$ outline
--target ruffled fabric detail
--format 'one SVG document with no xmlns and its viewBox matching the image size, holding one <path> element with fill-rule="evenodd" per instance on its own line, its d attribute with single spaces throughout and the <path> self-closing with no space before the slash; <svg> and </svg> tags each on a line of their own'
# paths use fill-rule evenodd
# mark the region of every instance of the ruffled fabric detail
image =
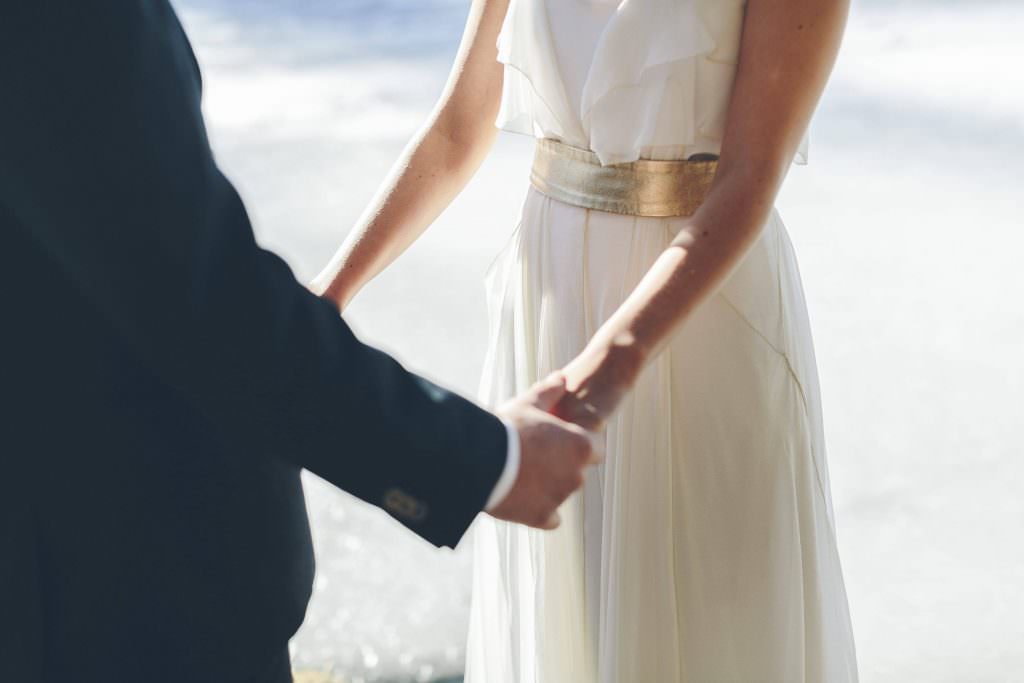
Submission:
<svg viewBox="0 0 1024 683">
<path fill-rule="evenodd" d="M 553 136 L 571 144 L 587 146 L 587 139 L 568 102 L 557 66 L 544 0 L 511 0 L 497 43 L 499 61 L 505 65 L 502 101 L 495 125 L 502 129 L 541 137 Z"/>
<path fill-rule="evenodd" d="M 584 128 L 590 131 L 590 143 L 603 164 L 625 162 L 639 158 L 641 148 L 651 139 L 669 78 L 674 77 L 684 83 L 684 96 L 696 103 L 696 56 L 709 54 L 715 47 L 715 41 L 697 14 L 694 0 L 649 0 L 645 2 L 625 0 L 615 13 L 599 41 L 583 92 L 580 112 Z M 695 140 L 694 119 L 691 115 L 680 131 L 684 144 Z M 639 36 L 651 36 L 646 41 Z"/>
<path fill-rule="evenodd" d="M 603 164 L 621 163 L 643 158 L 663 158 L 668 153 L 719 152 L 738 56 L 744 8 L 741 0 L 621 0 L 598 40 L 579 103 L 570 102 L 560 75 L 546 3 L 559 0 L 512 0 L 498 40 L 498 58 L 505 66 L 502 105 L 495 125 L 509 131 L 559 139 L 594 151 Z M 809 136 L 805 131 L 793 163 L 807 164 Z"/>
</svg>

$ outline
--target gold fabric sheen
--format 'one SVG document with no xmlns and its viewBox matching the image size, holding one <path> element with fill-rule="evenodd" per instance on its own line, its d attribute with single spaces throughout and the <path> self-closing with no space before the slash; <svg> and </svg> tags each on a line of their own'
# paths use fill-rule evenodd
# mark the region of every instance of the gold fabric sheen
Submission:
<svg viewBox="0 0 1024 683">
<path fill-rule="evenodd" d="M 629 215 L 659 217 L 692 216 L 706 196 L 717 169 L 717 159 L 703 160 L 652 160 L 642 159 L 627 163 L 602 166 L 594 152 L 547 138 L 537 140 L 530 182 L 540 192 L 554 199 L 576 206 Z"/>
</svg>

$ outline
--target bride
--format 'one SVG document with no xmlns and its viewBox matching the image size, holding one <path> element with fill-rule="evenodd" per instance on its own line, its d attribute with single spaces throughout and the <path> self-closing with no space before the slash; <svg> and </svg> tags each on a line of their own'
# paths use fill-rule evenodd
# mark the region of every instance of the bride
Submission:
<svg viewBox="0 0 1024 683">
<path fill-rule="evenodd" d="M 608 453 L 543 532 L 481 516 L 474 525 L 474 579 L 467 663 L 467 683 L 855 682 L 855 650 L 835 535 L 815 355 L 796 256 L 774 201 L 791 163 L 807 164 L 809 122 L 837 55 L 849 0 L 474 0 L 455 66 L 438 104 L 316 286 L 342 307 L 428 227 L 475 173 L 500 128 L 538 137 L 531 182 L 516 231 L 487 274 L 491 335 L 480 400 L 493 405 L 563 367 L 570 392 L 555 411 L 605 434 Z"/>
</svg>

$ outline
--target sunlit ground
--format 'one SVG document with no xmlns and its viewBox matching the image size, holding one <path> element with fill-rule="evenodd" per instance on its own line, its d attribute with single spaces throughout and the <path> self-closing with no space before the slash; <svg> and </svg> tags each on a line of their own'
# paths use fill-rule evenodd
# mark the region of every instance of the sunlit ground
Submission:
<svg viewBox="0 0 1024 683">
<path fill-rule="evenodd" d="M 938 4 L 862 2 L 855 7 L 842 57 L 811 129 L 810 166 L 793 168 L 778 203 L 799 256 L 817 345 L 839 538 L 864 681 L 995 682 L 1024 678 L 1024 438 L 1024 266 L 1024 87 L 1023 8 L 1017 3 L 967 2 Z M 291 4 L 247 3 L 180 1 L 205 71 L 207 112 L 220 161 L 242 191 L 262 243 L 284 255 L 303 279 L 311 278 L 331 254 L 438 93 L 456 44 L 464 3 L 420 0 L 421 15 L 391 20 L 359 1 L 325 18 Z M 309 476 L 307 487 L 319 559 L 317 589 L 305 627 L 293 642 L 296 666 L 329 669 L 357 680 L 427 680 L 461 671 L 469 596 L 467 548 L 444 553 L 407 533 L 384 514 Z M 405 363 L 466 393 L 475 393 L 485 340 L 482 274 L 515 226 L 526 184 L 531 148 L 528 140 L 505 135 L 477 178 L 421 242 L 363 293 L 347 316 L 363 337 L 396 353 Z M 399 16 L 413 5 L 393 0 L 380 5 Z M 338 457 L 364 457 L 338 444 Z"/>
</svg>

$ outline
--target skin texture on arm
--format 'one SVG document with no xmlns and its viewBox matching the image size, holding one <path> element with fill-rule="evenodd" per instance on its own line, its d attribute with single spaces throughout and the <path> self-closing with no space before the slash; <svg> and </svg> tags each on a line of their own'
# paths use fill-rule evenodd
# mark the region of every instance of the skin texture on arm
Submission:
<svg viewBox="0 0 1024 683">
<path fill-rule="evenodd" d="M 716 176 L 704 202 L 618 310 L 603 325 L 584 351 L 565 369 L 569 394 L 558 404 L 557 413 L 591 428 L 599 428 L 631 386 L 645 363 L 663 348 L 675 328 L 723 281 L 748 250 L 769 217 L 778 192 L 835 63 L 849 10 L 849 0 L 748 0 L 737 69 Z"/>
<path fill-rule="evenodd" d="M 459 193 L 479 167 L 494 141 L 497 131 L 493 123 L 498 112 L 503 81 L 502 64 L 497 61 L 496 41 L 507 9 L 508 0 L 474 0 L 459 50 L 445 89 L 426 123 L 410 142 L 377 193 L 328 266 L 314 281 L 312 289 L 343 308 L 360 289 L 393 261 L 416 240 Z"/>
</svg>

